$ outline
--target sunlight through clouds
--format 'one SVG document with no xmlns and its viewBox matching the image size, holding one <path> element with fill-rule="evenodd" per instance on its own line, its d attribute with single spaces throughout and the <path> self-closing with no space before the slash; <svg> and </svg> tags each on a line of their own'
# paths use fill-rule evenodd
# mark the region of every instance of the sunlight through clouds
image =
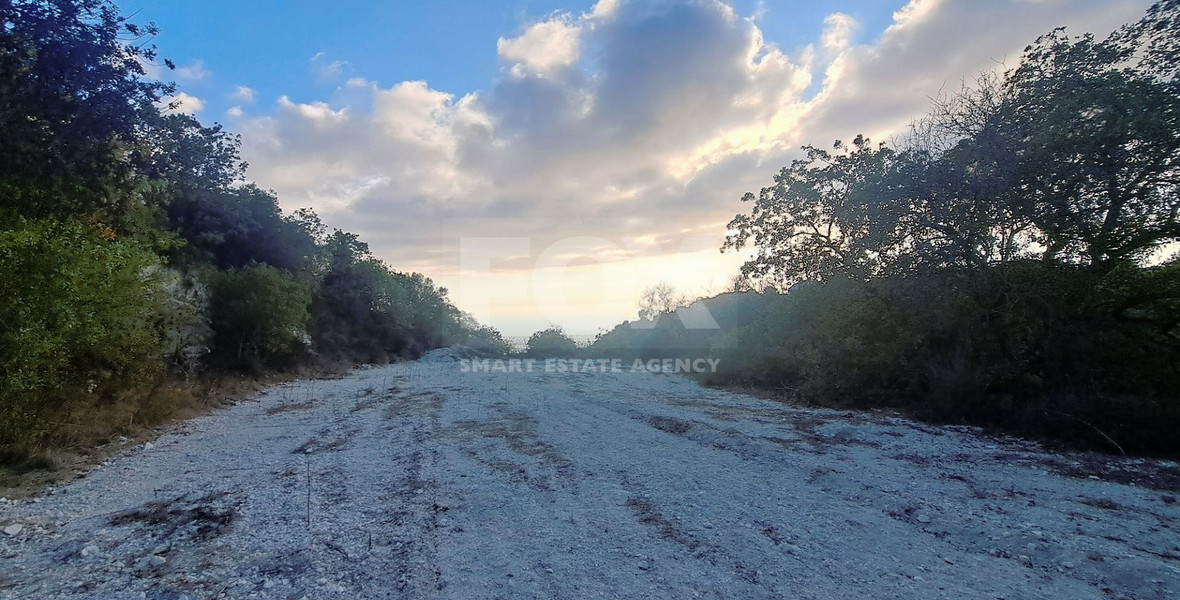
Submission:
<svg viewBox="0 0 1180 600">
<path fill-rule="evenodd" d="M 666 237 L 710 224 L 716 248 L 724 237 L 723 223 L 742 209 L 741 194 L 761 187 L 807 143 L 824 146 L 863 132 L 882 142 L 927 110 L 930 96 L 1004 60 L 1015 60 L 1028 41 L 1058 25 L 1101 34 L 1141 12 L 1143 1 L 1075 0 L 1051 3 L 916 0 L 896 10 L 892 24 L 857 44 L 858 23 L 848 14 L 834 13 L 821 20 L 808 43 L 786 49 L 765 38 L 756 16 L 743 16 L 719 0 L 673 2 L 604 0 L 583 14 L 557 13 L 500 38 L 487 51 L 500 59 L 503 74 L 477 91 L 459 96 L 433 87 L 428 80 L 377 83 L 350 72 L 348 61 L 319 53 L 311 59 L 312 78 L 337 86 L 329 98 L 301 103 L 282 95 L 268 114 L 234 113 L 254 179 L 277 190 L 285 208 L 315 207 L 329 223 L 360 233 L 380 255 L 398 265 L 425 270 L 453 287 L 457 280 L 459 239 L 469 236 L 528 236 L 536 253 L 567 236 L 592 235 L 620 241 L 647 236 Z M 692 253 L 696 277 L 724 282 L 735 272 L 740 256 Z M 630 280 L 607 266 L 616 296 L 630 302 L 648 280 Z M 603 260 L 658 260 L 670 267 L 676 262 L 662 251 L 640 256 L 630 252 Z M 600 322 L 624 315 L 599 315 Z"/>
</svg>

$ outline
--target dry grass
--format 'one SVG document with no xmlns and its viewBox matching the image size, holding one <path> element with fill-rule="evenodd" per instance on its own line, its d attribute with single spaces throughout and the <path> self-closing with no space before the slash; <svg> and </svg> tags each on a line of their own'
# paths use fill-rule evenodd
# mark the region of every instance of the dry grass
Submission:
<svg viewBox="0 0 1180 600">
<path fill-rule="evenodd" d="M 34 495 L 49 485 L 82 477 L 85 470 L 122 451 L 158 437 L 163 427 L 209 413 L 219 408 L 252 396 L 271 385 L 298 378 L 333 378 L 339 376 L 333 369 L 301 372 L 274 373 L 259 377 L 223 373 L 195 379 L 164 378 L 152 384 L 127 388 L 108 395 L 97 394 L 77 399 L 58 414 L 48 426 L 50 433 L 34 443 L 18 447 L 0 447 L 0 497 L 19 498 Z M 293 404 L 287 410 L 297 409 Z"/>
</svg>

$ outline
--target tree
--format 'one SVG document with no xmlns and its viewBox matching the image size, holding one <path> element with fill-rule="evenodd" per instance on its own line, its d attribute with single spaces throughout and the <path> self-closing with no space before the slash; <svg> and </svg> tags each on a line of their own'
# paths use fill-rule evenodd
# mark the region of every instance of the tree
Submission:
<svg viewBox="0 0 1180 600">
<path fill-rule="evenodd" d="M 1109 43 L 1125 46 L 1134 46 L 1139 50 L 1134 54 L 1140 71 L 1155 76 L 1158 80 L 1175 82 L 1180 75 L 1180 36 L 1175 32 L 1180 31 L 1180 0 L 1162 0 L 1152 5 L 1140 21 L 1122 27 L 1111 36 Z"/>
<path fill-rule="evenodd" d="M 132 240 L 112 238 L 108 232 L 75 222 L 24 221 L 18 229 L 0 229 L 0 445 L 40 434 L 47 417 L 66 407 L 74 399 L 97 397 L 112 386 L 125 390 L 157 372 L 162 366 L 163 334 L 157 326 L 163 309 L 162 294 L 156 282 L 145 274 L 159 262 L 153 252 Z"/>
<path fill-rule="evenodd" d="M 727 288 L 722 292 L 743 293 L 748 292 L 763 293 L 768 287 L 762 282 L 754 280 L 745 273 L 739 271 L 730 279 Z"/>
<path fill-rule="evenodd" d="M 144 80 L 142 62 L 155 60 L 155 48 L 140 41 L 157 33 L 154 25 L 140 27 L 125 20 L 110 0 L 6 0 L 0 3 L 0 132 L 0 196 L 16 213 L 31 217 L 89 214 L 108 223 L 117 219 L 131 195 L 110 192 L 126 186 L 132 174 L 123 154 L 137 143 L 139 118 L 146 111 L 155 111 L 154 103 L 173 89 L 168 85 Z"/>
<path fill-rule="evenodd" d="M 464 337 L 460 311 L 449 302 L 446 289 L 436 286 L 432 280 L 418 273 L 405 274 L 395 271 L 374 256 L 367 245 L 355 234 L 337 230 L 327 237 L 320 251 L 324 271 L 314 301 L 312 335 L 318 351 L 332 356 L 368 362 L 380 362 L 403 357 L 415 357 L 428 349 L 460 342 Z M 320 225 L 312 213 L 298 214 L 296 223 L 303 231 L 317 231 Z"/>
<path fill-rule="evenodd" d="M 291 275 L 268 265 L 254 264 L 243 268 L 214 274 L 212 278 L 212 293 L 211 312 L 217 355 L 230 366 L 256 369 L 264 365 L 283 366 L 303 348 L 309 316 L 310 290 Z"/>
<path fill-rule="evenodd" d="M 858 277 L 866 277 L 886 271 L 903 248 L 905 239 L 899 232 L 905 210 L 906 183 L 897 152 L 883 145 L 874 147 L 867 138 L 858 135 L 850 148 L 838 140 L 830 151 L 804 146 L 805 157 L 794 161 L 774 177 L 775 185 L 762 189 L 758 196 L 748 192 L 741 200 L 754 203 L 750 215 L 739 214 L 727 225 L 732 232 L 721 249 L 739 250 L 749 245 L 755 247 L 756 255 L 741 268 L 748 277 L 776 279 L 786 285 L 809 279 L 823 280 L 838 275 L 852 274 Z"/>
<path fill-rule="evenodd" d="M 985 172 L 998 173 L 1007 190 L 997 202 L 1026 227 L 1029 248 L 1038 248 L 1045 260 L 1087 264 L 1104 269 L 1123 261 L 1137 261 L 1156 247 L 1180 236 L 1175 213 L 1178 158 L 1180 147 L 1180 105 L 1174 60 L 1179 42 L 1173 26 L 1180 18 L 1180 3 L 1172 0 L 1155 4 L 1142 21 L 1122 27 L 1101 43 L 1091 35 L 1070 38 L 1061 28 L 1041 37 L 1027 48 L 1018 67 L 998 78 L 990 76 L 946 102 L 937 103 L 933 120 L 971 146 L 971 165 Z"/>
<path fill-rule="evenodd" d="M 937 155 L 910 149 L 902 154 L 907 160 L 910 192 L 899 232 L 906 241 L 904 253 L 898 260 L 910 267 L 959 267 L 978 268 L 1006 262 L 1027 256 L 1027 247 L 1032 239 L 1031 222 L 1007 205 L 1008 183 L 1003 163 L 988 158 L 989 149 L 986 142 L 977 137 L 966 137 Z"/>
<path fill-rule="evenodd" d="M 219 124 L 207 127 L 191 115 L 175 112 L 162 112 L 152 109 L 144 111 L 140 118 L 139 142 L 130 154 L 130 159 L 144 178 L 165 184 L 165 190 L 176 194 L 199 189 L 225 191 L 243 180 L 247 166 L 240 158 L 240 136 L 229 133 Z M 165 196 L 152 199 L 161 204 L 169 204 L 169 196 Z"/>
<path fill-rule="evenodd" d="M 1014 164 L 1010 198 L 1013 209 L 1027 216 L 1042 233 L 1045 259 L 1084 263 L 1105 268 L 1122 261 L 1139 259 L 1162 243 L 1180 239 L 1180 193 L 1180 87 L 1174 79 L 1161 77 L 1152 61 L 1152 33 L 1158 33 L 1142 23 L 1124 28 L 1101 43 L 1088 34 L 1071 39 L 1059 29 L 1039 38 L 1026 51 L 1020 65 L 1005 78 L 1006 99 L 986 132 L 995 136 L 1007 151 L 1002 158 Z M 1180 5 L 1172 1 L 1154 7 L 1150 19 L 1176 18 Z M 1174 29 L 1164 37 L 1174 45 L 1177 34 Z"/>
<path fill-rule="evenodd" d="M 638 303 L 638 315 L 640 319 L 653 319 L 662 314 L 671 313 L 681 306 L 687 304 L 687 297 L 676 290 L 672 285 L 665 281 L 661 281 L 644 289 Z"/>
<path fill-rule="evenodd" d="M 903 148 L 873 147 L 861 136 L 849 148 L 838 142 L 830 153 L 807 145 L 805 154 L 775 176 L 775 185 L 742 198 L 754 204 L 750 214 L 735 216 L 722 251 L 753 245 L 755 256 L 742 267 L 745 276 L 789 285 L 806 279 L 822 281 L 840 276 L 863 280 L 925 268 L 954 267 L 976 269 L 1040 255 L 1046 261 L 1088 265 L 1104 272 L 1123 262 L 1139 262 L 1161 245 L 1180 240 L 1180 82 L 1172 59 L 1180 54 L 1176 23 L 1180 23 L 1180 0 L 1155 4 L 1143 21 L 1122 28 L 1102 43 L 1087 35 L 1071 39 L 1057 29 L 1028 46 L 1018 67 L 1001 75 L 986 75 L 956 96 L 936 102 L 931 116 L 919 122 Z"/>
<path fill-rule="evenodd" d="M 509 354 L 512 350 L 511 344 L 504 338 L 501 332 L 489 325 L 482 325 L 471 313 L 463 312 L 460 316 L 459 322 L 463 332 L 462 344 L 488 354 L 499 356 Z"/>
<path fill-rule="evenodd" d="M 169 223 L 188 243 L 179 254 L 189 262 L 208 262 L 225 269 L 239 268 L 255 262 L 264 263 L 293 272 L 300 270 L 316 260 L 319 248 L 300 223 L 284 218 L 275 195 L 252 184 L 222 190 L 205 188 L 187 189 L 166 208 Z"/>
</svg>

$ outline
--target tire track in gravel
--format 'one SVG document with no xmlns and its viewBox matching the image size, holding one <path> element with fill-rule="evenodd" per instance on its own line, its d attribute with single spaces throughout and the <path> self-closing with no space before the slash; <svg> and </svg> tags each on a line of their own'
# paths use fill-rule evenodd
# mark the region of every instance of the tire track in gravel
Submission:
<svg viewBox="0 0 1180 600">
<path fill-rule="evenodd" d="M 396 599 L 763 598 L 1172 598 L 1180 588 L 1179 504 L 1172 491 L 1090 479 L 1085 469 L 1099 461 L 1046 453 L 1028 444 L 989 438 L 967 429 L 934 427 L 873 415 L 786 407 L 765 400 L 706 389 L 676 377 L 646 374 L 473 374 L 445 361 L 363 369 L 339 380 L 293 383 L 187 425 L 34 502 L 0 503 L 0 527 L 20 524 L 18 534 L 0 534 L 0 598 L 125 598 Z M 1107 462 L 1101 473 L 1170 472 L 1166 462 Z M 1064 477 L 1056 465 L 1071 465 L 1081 477 Z"/>
<path fill-rule="evenodd" d="M 1036 526 L 1018 526 L 1022 519 L 1037 519 L 1035 507 L 1013 504 L 1012 499 L 1039 493 L 1044 473 L 1035 470 L 1040 451 L 942 428 L 847 412 L 795 409 L 752 398 L 706 390 L 675 379 L 653 385 L 652 377 L 608 377 L 596 393 L 584 377 L 535 375 L 512 380 L 519 398 L 496 390 L 488 412 L 521 412 L 545 445 L 572 462 L 579 486 L 589 493 L 612 485 L 622 493 L 612 502 L 627 509 L 630 519 L 649 529 L 650 540 L 631 540 L 635 555 L 669 553 L 668 545 L 681 548 L 679 562 L 709 571 L 715 586 L 690 576 L 680 592 L 773 598 L 788 591 L 822 597 L 847 597 L 845 586 L 874 598 L 898 594 L 939 597 L 953 589 L 962 597 L 1026 594 L 1030 597 L 1107 597 L 1101 579 L 1078 564 L 1087 554 L 1058 551 Z M 658 597 L 675 597 L 657 582 L 666 565 L 643 559 L 636 562 L 651 581 L 630 581 Z M 1167 597 L 1169 576 L 1156 569 L 1140 597 Z M 584 499 L 547 491 L 563 510 L 593 512 Z M 1093 555 L 1118 554 L 1107 539 L 1071 539 L 1075 547 L 1096 543 Z M 759 478 L 788 485 L 767 494 L 740 490 Z M 961 572 L 923 590 L 930 574 L 949 569 Z M 616 512 L 610 538 L 597 542 L 607 547 L 624 538 Z M 1146 520 L 1176 522 L 1155 508 L 1146 509 Z M 693 502 L 693 487 L 708 488 L 713 497 Z M 967 449 L 948 462 L 946 450 L 959 442 Z M 1016 473 L 998 474 L 1012 459 L 1018 457 Z M 914 456 L 931 456 L 931 463 L 915 469 Z M 1113 580 L 1124 586 L 1132 579 L 1116 570 Z M 996 493 L 995 476 L 1011 481 Z M 677 438 L 692 443 L 699 451 L 671 442 Z M 512 483 L 528 485 L 528 470 Z M 718 486 L 702 476 L 737 484 Z M 570 423 L 594 423 L 591 428 L 570 427 Z M 955 506 L 963 497 L 975 506 Z M 983 562 L 987 568 L 958 567 Z M 594 536 L 583 527 L 576 535 Z M 727 478 L 743 472 L 745 480 Z"/>
<path fill-rule="evenodd" d="M 351 584 L 346 591 L 369 597 L 429 598 L 444 586 L 436 561 L 437 516 L 445 507 L 438 503 L 437 485 L 428 478 L 437 460 L 437 450 L 430 448 L 439 431 L 439 417 L 445 397 L 436 393 L 407 393 L 394 386 L 382 398 L 359 401 L 352 422 L 360 422 L 363 429 L 344 430 L 355 452 L 326 452 L 313 470 L 318 512 L 325 527 L 317 531 L 317 542 L 344 559 Z M 331 530 L 336 524 L 353 528 L 349 531 Z"/>
</svg>

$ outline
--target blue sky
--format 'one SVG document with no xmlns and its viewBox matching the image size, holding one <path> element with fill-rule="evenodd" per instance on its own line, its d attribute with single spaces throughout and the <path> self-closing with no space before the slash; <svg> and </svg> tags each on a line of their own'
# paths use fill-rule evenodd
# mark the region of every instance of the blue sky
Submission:
<svg viewBox="0 0 1180 600">
<path fill-rule="evenodd" d="M 595 2 L 551 0 L 493 1 L 432 0 L 388 1 L 276 0 L 118 0 L 119 7 L 138 22 L 154 21 L 163 31 L 157 41 L 163 55 L 185 68 L 203 64 L 206 79 L 186 82 L 185 90 L 203 99 L 206 119 L 224 120 L 224 112 L 238 103 L 229 97 L 242 84 L 257 91 L 257 102 L 273 102 L 283 94 L 300 103 L 322 99 L 327 84 L 315 77 L 310 58 L 323 52 L 323 64 L 346 61 L 345 73 L 387 84 L 405 80 L 427 80 L 432 88 L 460 95 L 486 88 L 502 69 L 494 49 L 497 41 L 557 12 L 580 13 L 590 10 Z M 870 41 L 890 24 L 892 13 L 905 3 L 899 0 L 771 1 L 744 0 L 732 3 L 739 15 L 755 16 L 767 40 L 788 50 L 813 43 L 822 30 L 824 17 L 834 12 L 849 14 L 862 26 L 856 33 L 857 41 Z"/>
<path fill-rule="evenodd" d="M 1101 36 L 1141 16 L 1150 0 L 864 0 L 860 1 L 644 0 L 477 2 L 432 1 L 352 2 L 254 0 L 186 2 L 120 0 L 124 12 L 160 26 L 159 50 L 181 67 L 173 73 L 187 110 L 241 134 L 250 179 L 277 192 L 284 210 L 313 207 L 328 225 L 360 234 L 395 269 L 423 272 L 449 288 L 459 307 L 515 336 L 558 322 L 574 333 L 592 333 L 634 316 L 641 289 L 662 280 L 693 296 L 722 291 L 744 257 L 718 251 L 744 192 L 758 190 L 806 144 L 825 145 L 860 134 L 888 142 L 929 109 L 931 99 L 986 71 L 1015 65 L 1025 45 L 1058 25 Z"/>
</svg>

